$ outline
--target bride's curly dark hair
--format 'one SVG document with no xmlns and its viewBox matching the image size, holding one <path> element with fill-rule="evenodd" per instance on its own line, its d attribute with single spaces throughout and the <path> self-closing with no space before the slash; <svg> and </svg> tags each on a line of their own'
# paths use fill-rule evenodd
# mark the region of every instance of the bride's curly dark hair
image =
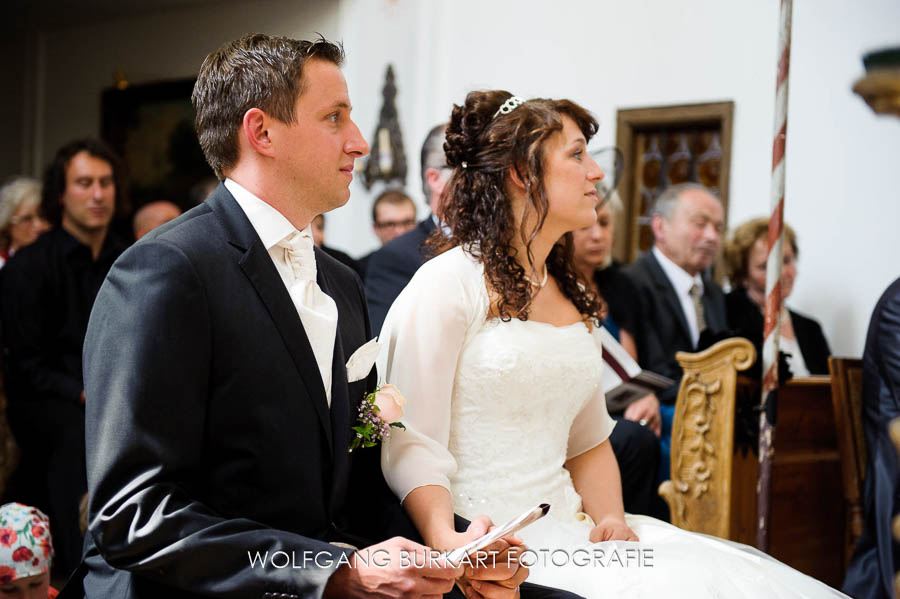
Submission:
<svg viewBox="0 0 900 599">
<path fill-rule="evenodd" d="M 551 135 L 563 130 L 562 115 L 570 117 L 589 141 L 599 126 L 589 112 L 570 100 L 531 99 L 508 113 L 494 116 L 500 106 L 513 95 L 504 90 L 469 92 L 463 106 L 454 105 L 444 144 L 447 162 L 454 170 L 446 189 L 442 217 L 453 233 L 447 238 L 438 228 L 427 244 L 433 255 L 461 244 L 483 263 L 490 286 L 499 296 L 495 309 L 504 322 L 514 318 L 527 320 L 534 289 L 523 267 L 517 260 L 512 242 L 517 232 L 526 249 L 528 263 L 533 265 L 532 243 L 546 220 L 548 201 L 543 182 L 545 164 L 543 152 L 544 144 Z M 573 243 L 571 233 L 567 233 L 555 244 L 546 260 L 548 271 L 556 280 L 563 293 L 586 319 L 602 320 L 605 307 L 573 265 Z M 506 188 L 510 166 L 526 186 L 528 199 L 518 232 Z M 529 231 L 527 225 L 531 211 L 535 213 L 534 225 Z"/>
</svg>

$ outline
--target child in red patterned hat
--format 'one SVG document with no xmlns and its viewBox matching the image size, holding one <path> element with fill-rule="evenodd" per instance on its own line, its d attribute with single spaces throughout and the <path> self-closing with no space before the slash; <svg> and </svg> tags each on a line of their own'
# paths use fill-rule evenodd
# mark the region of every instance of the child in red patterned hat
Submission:
<svg viewBox="0 0 900 599">
<path fill-rule="evenodd" d="M 53 599 L 58 592 L 50 587 L 50 569 L 53 553 L 48 518 L 39 509 L 16 503 L 9 503 L 0 507 L 0 597 L 13 597 L 25 599 Z"/>
</svg>

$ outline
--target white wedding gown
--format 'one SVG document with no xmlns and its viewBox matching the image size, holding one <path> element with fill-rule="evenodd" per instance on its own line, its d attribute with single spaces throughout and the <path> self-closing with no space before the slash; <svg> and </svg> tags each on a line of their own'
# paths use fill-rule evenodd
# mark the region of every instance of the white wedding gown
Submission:
<svg viewBox="0 0 900 599">
<path fill-rule="evenodd" d="M 382 448 L 382 463 L 387 481 L 400 498 L 419 485 L 438 484 L 450 489 L 455 511 L 466 518 L 487 513 L 497 525 L 540 503 L 552 504 L 549 515 L 519 533 L 532 552 L 526 556 L 531 566 L 529 581 L 569 590 L 586 597 L 659 598 L 781 598 L 844 597 L 840 593 L 748 546 L 685 531 L 649 517 L 626 515 L 626 520 L 641 541 L 589 544 L 588 536 L 594 523 L 584 512 L 564 462 L 606 440 L 614 425 L 606 410 L 601 388 L 602 361 L 598 343 L 583 323 L 561 327 L 530 321 L 486 319 L 488 301 L 481 265 L 458 247 L 426 263 L 393 305 L 382 329 L 381 340 L 387 344 L 379 359 L 379 371 L 388 383 L 396 384 L 409 401 L 403 419 L 407 431 L 395 430 Z"/>
</svg>

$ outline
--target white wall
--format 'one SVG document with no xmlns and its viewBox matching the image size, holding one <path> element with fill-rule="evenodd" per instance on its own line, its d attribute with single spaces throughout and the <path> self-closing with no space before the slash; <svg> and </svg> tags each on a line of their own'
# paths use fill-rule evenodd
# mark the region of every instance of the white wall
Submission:
<svg viewBox="0 0 900 599">
<path fill-rule="evenodd" d="M 460 103 L 471 88 L 504 88 L 523 96 L 569 97 L 589 107 L 602 121 L 596 145 L 614 144 L 616 108 L 735 100 L 729 216 L 731 225 L 768 212 L 779 1 L 771 0 L 747 2 L 640 0 L 570 0 L 553 4 L 540 0 L 495 1 L 479 0 L 342 0 L 340 24 L 349 59 L 345 72 L 356 107 L 354 114 L 364 134 L 373 132 L 380 107 L 380 85 L 386 63 L 393 62 L 397 77 L 399 110 L 411 171 L 408 188 L 418 190 L 418 149 L 429 127 L 447 118 L 453 102 Z M 893 0 L 795 0 L 787 151 L 786 218 L 801 238 L 800 274 L 790 304 L 818 317 L 836 354 L 861 355 L 870 312 L 882 290 L 900 274 L 900 204 L 895 180 L 900 148 L 900 119 L 876 116 L 850 88 L 863 71 L 860 58 L 867 50 L 900 43 L 900 4 Z M 351 202 L 330 217 L 329 242 L 357 254 L 376 245 L 367 230 L 371 197 L 355 182 Z"/>
</svg>

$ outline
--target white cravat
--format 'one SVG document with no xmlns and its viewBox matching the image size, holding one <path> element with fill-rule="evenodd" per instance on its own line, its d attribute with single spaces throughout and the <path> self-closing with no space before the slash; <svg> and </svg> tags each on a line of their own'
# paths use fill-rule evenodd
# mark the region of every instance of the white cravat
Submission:
<svg viewBox="0 0 900 599">
<path fill-rule="evenodd" d="M 247 217 L 274 264 L 280 278 L 289 294 L 300 318 L 316 359 L 324 386 L 327 400 L 330 406 L 333 351 L 336 334 L 337 310 L 334 301 L 322 291 L 316 282 L 316 265 L 310 226 L 300 232 L 276 209 L 230 178 L 226 178 L 224 184 Z"/>
<path fill-rule="evenodd" d="M 332 365 L 338 315 L 337 307 L 333 299 L 323 292 L 316 281 L 316 265 L 312 239 L 309 227 L 302 232 L 295 231 L 276 244 L 284 253 L 284 260 L 291 272 L 292 280 L 288 285 L 288 291 L 297 310 L 316 359 L 324 386 L 329 407 L 331 402 Z"/>
</svg>

